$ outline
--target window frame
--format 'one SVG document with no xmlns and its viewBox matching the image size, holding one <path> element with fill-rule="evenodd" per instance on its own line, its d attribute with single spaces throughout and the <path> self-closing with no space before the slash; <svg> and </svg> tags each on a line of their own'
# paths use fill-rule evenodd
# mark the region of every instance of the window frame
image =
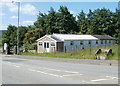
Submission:
<svg viewBox="0 0 120 86">
<path fill-rule="evenodd" d="M 39 42 L 39 44 L 37 45 L 42 46 L 43 44 L 43 42 Z"/>
<path fill-rule="evenodd" d="M 74 41 L 71 41 L 70 44 L 72 47 L 74 45 Z"/>
<path fill-rule="evenodd" d="M 89 40 L 88 42 L 89 46 L 91 44 L 91 40 Z"/>
<path fill-rule="evenodd" d="M 104 44 L 103 41 L 104 40 L 101 40 L 101 44 Z"/>
<path fill-rule="evenodd" d="M 55 47 L 55 42 L 51 42 L 50 46 L 53 47 Z M 51 44 L 54 43 L 54 46 Z"/>
<path fill-rule="evenodd" d="M 83 45 L 85 43 L 82 41 L 80 41 L 80 45 Z"/>
<path fill-rule="evenodd" d="M 96 40 L 96 44 L 98 44 L 98 40 Z"/>
<path fill-rule="evenodd" d="M 109 40 L 109 45 L 111 42 L 111 40 Z"/>
</svg>

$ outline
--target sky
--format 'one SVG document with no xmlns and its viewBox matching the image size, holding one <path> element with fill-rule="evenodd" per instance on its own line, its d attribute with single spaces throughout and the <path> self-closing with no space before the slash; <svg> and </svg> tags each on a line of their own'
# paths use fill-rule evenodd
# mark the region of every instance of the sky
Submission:
<svg viewBox="0 0 120 86">
<path fill-rule="evenodd" d="M 20 25 L 24 26 L 33 25 L 33 23 L 37 20 L 37 16 L 39 12 L 39 11 L 43 13 L 49 13 L 47 12 L 51 9 L 49 8 L 52 7 L 56 10 L 54 11 L 58 11 L 59 7 L 62 6 L 67 6 L 71 14 L 74 14 L 72 15 L 77 16 L 80 12 L 82 10 L 86 13 L 88 13 L 90 8 L 93 12 L 94 10 L 100 8 L 98 9 L 105 8 L 110 9 L 110 11 L 115 12 L 115 10 L 118 6 L 118 2 L 34 2 L 30 1 L 32 2 L 20 2 Z M 5 30 L 6 30 L 8 25 L 16 25 L 16 27 L 18 22 L 17 21 L 18 17 L 17 10 L 18 12 L 17 6 L 18 8 L 18 3 L 4 2 L 3 4 L 2 2 L 2 6 L 0 2 L 0 20 L 3 20 L 1 21 L 0 22 L 0 29 Z"/>
</svg>

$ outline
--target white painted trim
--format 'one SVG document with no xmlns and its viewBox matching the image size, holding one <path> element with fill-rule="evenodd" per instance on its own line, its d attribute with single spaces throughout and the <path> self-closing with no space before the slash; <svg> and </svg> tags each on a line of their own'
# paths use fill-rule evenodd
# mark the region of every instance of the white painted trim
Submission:
<svg viewBox="0 0 120 86">
<path fill-rule="evenodd" d="M 50 41 L 45 41 L 43 41 L 43 50 L 44 48 L 43 53 L 45 49 L 44 47 L 44 43 L 46 42 L 47 43 L 48 42 L 49 44 L 49 53 L 50 51 Z M 47 51 L 46 53 L 48 53 Z"/>
<path fill-rule="evenodd" d="M 47 37 L 55 41 L 56 43 L 57 41 L 56 40 L 52 38 L 47 35 L 46 35 L 42 37 L 35 41 L 39 41 L 45 37 Z"/>
</svg>

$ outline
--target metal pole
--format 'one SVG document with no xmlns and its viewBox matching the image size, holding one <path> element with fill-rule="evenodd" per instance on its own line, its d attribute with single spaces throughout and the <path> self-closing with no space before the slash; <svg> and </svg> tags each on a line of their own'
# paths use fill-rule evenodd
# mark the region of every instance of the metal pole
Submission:
<svg viewBox="0 0 120 86">
<path fill-rule="evenodd" d="M 20 10 L 20 2 L 16 2 L 18 3 L 18 22 L 17 35 L 17 55 L 19 55 L 19 22 Z"/>
<path fill-rule="evenodd" d="M 40 37 L 40 20 L 39 22 L 39 39 Z M 39 17 L 40 15 L 40 10 L 39 12 Z"/>
<path fill-rule="evenodd" d="M 20 2 L 18 2 L 12 1 L 13 4 L 14 2 L 18 4 L 18 22 L 17 35 L 17 55 L 19 55 L 19 22 L 20 10 Z"/>
</svg>

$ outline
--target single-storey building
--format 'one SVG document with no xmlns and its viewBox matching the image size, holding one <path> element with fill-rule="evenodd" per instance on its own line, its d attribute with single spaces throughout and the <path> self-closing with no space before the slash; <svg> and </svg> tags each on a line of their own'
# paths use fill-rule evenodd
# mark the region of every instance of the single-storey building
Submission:
<svg viewBox="0 0 120 86">
<path fill-rule="evenodd" d="M 37 40 L 37 52 L 40 53 L 57 52 L 66 52 L 75 50 L 79 49 L 83 49 L 85 48 L 99 46 L 104 46 L 108 45 L 115 44 L 116 40 L 115 42 L 115 39 L 108 35 L 86 35 L 70 34 L 54 34 L 50 35 L 46 35 L 42 37 Z"/>
</svg>

